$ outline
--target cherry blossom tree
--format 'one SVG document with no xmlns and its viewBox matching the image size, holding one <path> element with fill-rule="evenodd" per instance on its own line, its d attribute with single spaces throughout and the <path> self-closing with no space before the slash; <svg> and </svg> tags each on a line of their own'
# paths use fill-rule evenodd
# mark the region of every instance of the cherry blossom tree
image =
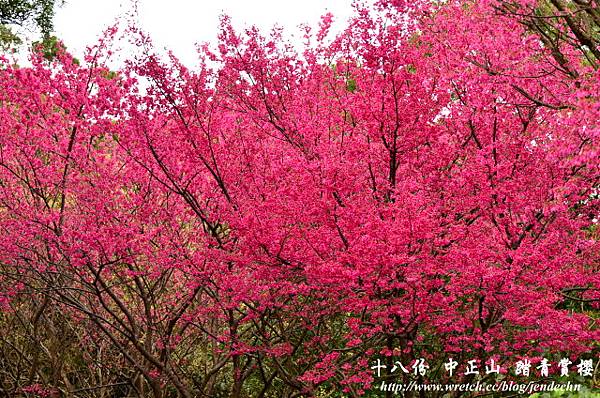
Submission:
<svg viewBox="0 0 600 398">
<path fill-rule="evenodd" d="M 123 69 L 113 73 L 103 65 L 115 29 L 79 64 L 61 50 L 51 63 L 34 53 L 31 68 L 2 64 L 0 98 L 0 301 L 3 327 L 0 388 L 10 394 L 172 397 L 366 395 L 382 380 L 453 382 L 475 380 L 459 370 L 451 377 L 443 368 L 446 361 L 495 360 L 508 378 L 517 377 L 509 366 L 521 358 L 555 360 L 564 356 L 598 359 L 599 250 L 598 85 L 596 66 L 570 40 L 549 43 L 516 10 L 540 7 L 535 1 L 505 2 L 487 0 L 448 2 L 381 1 L 371 6 L 356 4 L 356 14 L 342 35 L 329 34 L 332 16 L 326 14 L 315 31 L 306 28 L 304 49 L 296 50 L 277 29 L 266 35 L 253 28 L 238 33 L 224 17 L 217 46 L 199 48 L 200 68 L 190 71 L 174 57 L 161 57 L 146 36 L 133 27 L 126 32 L 145 55 L 131 58 Z M 372 369 L 374 362 L 386 367 L 380 378 Z M 422 359 L 423 373 L 409 367 Z M 410 371 L 389 374 L 401 364 Z"/>
</svg>

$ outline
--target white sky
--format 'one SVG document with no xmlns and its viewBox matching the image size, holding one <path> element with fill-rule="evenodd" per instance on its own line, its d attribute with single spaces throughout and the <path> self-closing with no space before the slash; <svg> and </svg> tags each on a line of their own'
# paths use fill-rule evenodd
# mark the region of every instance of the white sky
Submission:
<svg viewBox="0 0 600 398">
<path fill-rule="evenodd" d="M 171 0 L 167 1 L 151 0 L 138 0 L 139 16 L 143 29 L 149 33 L 158 47 L 165 47 L 171 50 L 187 65 L 194 65 L 196 57 L 195 44 L 207 41 L 215 43 L 218 27 L 220 14 L 225 13 L 231 16 L 235 27 L 240 28 L 254 24 L 266 32 L 275 24 L 283 27 L 288 35 L 298 32 L 298 24 L 306 23 L 314 27 L 325 12 L 333 12 L 335 19 L 334 30 L 339 29 L 352 13 L 351 0 L 302 0 L 298 1 L 256 0 L 224 0 L 211 2 L 203 0 Z M 57 36 L 64 41 L 70 52 L 77 56 L 81 56 L 86 46 L 94 44 L 104 28 L 114 23 L 117 17 L 131 9 L 130 0 L 105 0 L 101 1 L 83 0 L 67 0 L 65 4 L 57 10 L 54 22 Z"/>
</svg>

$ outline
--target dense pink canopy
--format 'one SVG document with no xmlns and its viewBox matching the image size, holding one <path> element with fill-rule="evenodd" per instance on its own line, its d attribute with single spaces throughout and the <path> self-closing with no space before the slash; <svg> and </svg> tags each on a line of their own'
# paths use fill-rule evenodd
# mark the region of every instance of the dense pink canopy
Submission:
<svg viewBox="0 0 600 398">
<path fill-rule="evenodd" d="M 326 16 L 302 53 L 285 44 L 278 31 L 265 38 L 256 30 L 235 33 L 225 17 L 218 47 L 200 50 L 201 67 L 195 71 L 154 54 L 146 37 L 131 33 L 150 52 L 114 74 L 102 65 L 105 45 L 93 49 L 82 67 L 63 52 L 52 64 L 38 56 L 31 67 L 17 67 L 5 62 L 0 72 L 0 304 L 7 315 L 32 302 L 44 315 L 57 310 L 73 329 L 85 358 L 100 345 L 144 378 L 155 396 L 167 396 L 168 386 L 181 395 L 216 394 L 220 379 L 230 380 L 232 396 L 241 396 L 251 383 L 312 396 L 321 388 L 341 388 L 358 396 L 376 380 L 370 365 L 378 358 L 409 363 L 424 357 L 432 369 L 451 357 L 458 360 L 494 358 L 505 365 L 513 359 L 589 355 L 600 334 L 592 319 L 597 316 L 600 284 L 597 221 L 599 213 L 599 80 L 593 65 L 582 62 L 579 50 L 567 46 L 561 50 L 568 69 L 517 18 L 497 13 L 495 0 L 472 2 L 449 2 L 436 8 L 426 2 L 382 1 L 374 10 L 357 6 L 357 14 L 343 34 L 332 39 L 326 34 L 332 17 Z M 34 329 L 34 342 L 49 337 Z"/>
</svg>

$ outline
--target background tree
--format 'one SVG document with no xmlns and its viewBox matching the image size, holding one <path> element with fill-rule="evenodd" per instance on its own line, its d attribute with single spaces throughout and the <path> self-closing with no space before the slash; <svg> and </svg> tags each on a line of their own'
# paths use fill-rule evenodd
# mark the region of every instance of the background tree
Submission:
<svg viewBox="0 0 600 398">
<path fill-rule="evenodd" d="M 564 72 L 575 78 L 577 77 L 577 71 L 567 64 L 568 55 L 564 54 L 565 49 L 574 48 L 581 52 L 584 58 L 594 69 L 598 69 L 600 58 L 600 51 L 598 47 L 600 40 L 600 4 L 595 0 L 578 0 L 572 1 L 552 0 L 538 2 L 516 1 L 499 1 L 495 6 L 499 13 L 510 15 L 537 35 L 547 48 L 551 50 L 554 58 L 562 68 Z"/>
<path fill-rule="evenodd" d="M 5 50 L 21 43 L 22 39 L 11 30 L 11 25 L 27 28 L 33 28 L 38 29 L 44 41 L 51 35 L 53 29 L 53 19 L 56 6 L 62 4 L 62 0 L 0 0 L 0 44 Z"/>
</svg>

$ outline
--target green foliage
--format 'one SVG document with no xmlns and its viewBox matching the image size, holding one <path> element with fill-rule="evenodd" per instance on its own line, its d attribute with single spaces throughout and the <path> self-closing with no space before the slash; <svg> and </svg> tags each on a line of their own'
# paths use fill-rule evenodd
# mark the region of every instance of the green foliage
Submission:
<svg viewBox="0 0 600 398">
<path fill-rule="evenodd" d="M 348 92 L 354 93 L 355 92 L 357 88 L 357 84 L 355 79 L 349 77 L 346 83 L 346 88 Z"/>
<path fill-rule="evenodd" d="M 54 10 L 56 4 L 62 4 L 64 0 L 0 0 L 0 51 L 8 51 L 22 44 L 22 38 L 11 29 L 11 25 L 21 26 L 30 28 L 34 27 L 38 29 L 44 41 L 48 40 L 52 38 Z"/>
<path fill-rule="evenodd" d="M 33 42 L 32 46 L 36 51 L 41 52 L 44 58 L 50 61 L 56 58 L 61 48 L 60 43 L 56 36 L 48 36 L 42 40 Z"/>
<path fill-rule="evenodd" d="M 535 6 L 524 6 L 508 0 L 500 0 L 497 8 L 507 15 L 515 16 L 533 33 L 538 35 L 544 46 L 550 49 L 554 58 L 567 74 L 576 77 L 568 63 L 566 54 L 563 54 L 564 44 L 577 48 L 583 56 L 581 60 L 582 65 L 598 69 L 600 58 L 600 8 L 593 2 L 558 0 L 542 0 L 535 2 Z"/>
<path fill-rule="evenodd" d="M 8 26 L 4 25 L 0 25 L 0 51 L 7 51 L 14 48 L 22 43 L 22 41 Z"/>
<path fill-rule="evenodd" d="M 105 78 L 110 80 L 114 79 L 118 77 L 118 73 L 114 71 L 106 70 L 108 71 L 103 71 L 102 74 Z"/>
<path fill-rule="evenodd" d="M 0 23 L 5 24 L 13 24 L 21 26 L 32 23 L 39 28 L 41 32 L 44 36 L 48 36 L 53 31 L 53 25 L 54 7 L 57 0 L 0 0 Z"/>
<path fill-rule="evenodd" d="M 65 48 L 62 42 L 55 36 L 47 36 L 42 40 L 33 42 L 32 46 L 34 50 L 41 53 L 44 58 L 51 62 L 55 60 L 58 55 L 65 52 Z M 111 72 L 107 72 L 107 78 L 112 79 L 117 73 Z M 73 62 L 79 66 L 80 62 L 77 58 L 73 58 Z"/>
</svg>

